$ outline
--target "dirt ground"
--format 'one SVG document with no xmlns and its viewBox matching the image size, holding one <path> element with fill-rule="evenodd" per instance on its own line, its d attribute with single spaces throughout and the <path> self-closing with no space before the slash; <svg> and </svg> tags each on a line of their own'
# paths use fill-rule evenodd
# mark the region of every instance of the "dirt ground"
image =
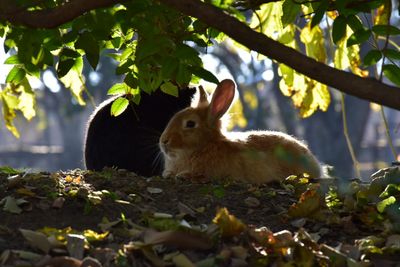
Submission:
<svg viewBox="0 0 400 267">
<path fill-rule="evenodd" d="M 287 229 L 292 236 L 301 231 L 305 231 L 312 236 L 314 246 L 324 244 L 332 248 L 354 246 L 356 240 L 368 236 L 379 234 L 379 230 L 358 223 L 354 218 L 344 225 L 343 221 L 333 224 L 330 219 L 294 218 L 288 215 L 288 210 L 299 201 L 300 194 L 290 187 L 278 183 L 260 186 L 238 183 L 195 183 L 185 180 L 164 179 L 159 177 L 145 178 L 123 170 L 108 169 L 101 172 L 94 172 L 78 170 L 54 173 L 22 173 L 16 174 L 0 173 L 0 201 L 10 197 L 18 202 L 17 210 L 13 210 L 14 205 L 3 202 L 0 214 L 0 266 L 58 266 L 57 264 L 39 265 L 28 259 L 22 259 L 4 252 L 29 251 L 41 255 L 49 254 L 51 258 L 68 256 L 67 251 L 53 248 L 44 250 L 21 233 L 20 228 L 35 231 L 45 228 L 56 229 L 72 228 L 79 233 L 88 229 L 100 233 L 104 230 L 99 223 L 105 223 L 127 221 L 132 222 L 129 229 L 154 229 L 159 231 L 172 230 L 172 220 L 185 222 L 200 228 L 217 222 L 216 215 L 220 208 L 226 208 L 230 214 L 241 221 L 249 229 L 265 229 L 278 239 L 279 233 Z M 250 259 L 251 253 L 240 256 L 242 261 L 236 261 L 233 255 L 229 260 L 219 260 L 226 247 L 235 255 L 233 247 L 239 246 L 248 250 L 242 231 L 232 229 L 238 240 L 222 239 L 214 252 L 209 251 L 206 258 L 215 257 L 212 265 L 201 265 L 203 252 L 195 257 L 194 252 L 183 254 L 196 265 L 180 265 L 163 257 L 161 262 L 145 253 L 145 249 L 141 248 L 140 260 L 133 260 L 128 257 L 124 264 L 118 263 L 114 260 L 103 261 L 101 266 L 252 266 Z M 118 234 L 116 230 L 112 239 L 102 240 L 100 244 L 85 248 L 85 255 L 93 255 L 93 249 L 106 248 L 118 251 L 114 246 L 124 247 L 126 256 L 126 247 L 129 242 L 137 240 L 137 236 Z M 286 255 L 282 261 L 295 264 L 289 266 L 317 266 L 315 262 L 322 263 L 317 257 L 306 264 L 296 264 L 292 257 L 293 262 Z M 397 266 L 398 256 L 384 257 L 384 266 Z M 268 258 L 268 261 L 259 261 L 253 266 L 283 266 Z M 357 265 L 349 265 L 348 260 L 345 266 L 370 266 L 374 261 L 364 261 L 356 259 Z M 229 219 L 229 227 L 235 228 L 236 220 Z M 74 265 L 63 266 L 85 266 L 81 261 L 76 261 Z M 160 259 L 165 251 L 156 253 Z M 375 257 L 375 262 L 381 262 L 380 257 Z M 173 248 L 182 246 L 174 243 Z M 297 241 L 290 236 L 291 242 Z M 329 266 L 341 266 L 335 264 Z"/>
</svg>

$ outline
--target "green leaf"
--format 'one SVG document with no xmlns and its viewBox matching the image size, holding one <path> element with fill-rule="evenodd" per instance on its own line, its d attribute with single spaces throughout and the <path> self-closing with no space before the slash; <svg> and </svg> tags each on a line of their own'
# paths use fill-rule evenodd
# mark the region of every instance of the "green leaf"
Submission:
<svg viewBox="0 0 400 267">
<path fill-rule="evenodd" d="M 354 32 L 365 29 L 364 28 L 362 22 L 360 20 L 356 15 L 352 14 L 353 15 L 349 15 L 346 19 L 347 24 L 352 30 Z"/>
<path fill-rule="evenodd" d="M 346 19 L 344 16 L 339 16 L 334 20 L 332 30 L 332 38 L 334 43 L 337 44 L 346 34 L 346 30 L 347 26 Z"/>
<path fill-rule="evenodd" d="M 116 117 L 123 113 L 127 108 L 129 105 L 129 100 L 123 97 L 118 97 L 113 103 L 111 107 L 111 115 Z"/>
<path fill-rule="evenodd" d="M 377 50 L 370 50 L 365 56 L 363 60 L 364 65 L 367 66 L 373 65 L 377 63 L 382 57 L 382 55 L 381 51 Z"/>
<path fill-rule="evenodd" d="M 366 41 L 370 38 L 371 34 L 371 32 L 370 30 L 366 30 L 362 29 L 362 30 L 357 31 L 352 34 L 347 41 L 347 47 L 357 44 L 360 44 Z"/>
<path fill-rule="evenodd" d="M 96 69 L 99 59 L 99 55 L 100 51 L 98 43 L 94 36 L 89 32 L 83 32 L 79 37 L 74 46 L 78 49 L 82 49 L 85 53 L 88 60 L 94 71 Z"/>
<path fill-rule="evenodd" d="M 189 70 L 193 72 L 192 73 L 200 78 L 204 79 L 205 80 L 213 83 L 218 84 L 219 82 L 218 78 L 213 74 L 207 70 L 201 67 L 190 67 Z"/>
<path fill-rule="evenodd" d="M 393 196 L 391 196 L 377 203 L 377 210 L 381 213 L 383 213 L 387 207 L 395 203 L 396 202 L 396 198 Z"/>
<path fill-rule="evenodd" d="M 163 79 L 173 79 L 175 75 L 174 75 L 178 68 L 178 61 L 173 57 L 165 57 L 162 63 L 160 64 L 162 65 L 161 74 Z"/>
<path fill-rule="evenodd" d="M 134 76 L 132 72 L 126 75 L 124 79 L 124 83 L 130 87 L 130 89 L 138 88 L 138 79 Z"/>
<path fill-rule="evenodd" d="M 393 196 L 398 194 L 400 190 L 400 185 L 392 184 L 388 184 L 385 189 L 379 196 L 381 198 L 386 198 L 390 196 Z"/>
<path fill-rule="evenodd" d="M 385 77 L 386 77 L 392 82 L 398 86 L 400 86 L 400 68 L 397 66 L 392 64 L 388 64 L 383 66 L 383 70 Z"/>
<path fill-rule="evenodd" d="M 16 66 L 14 66 L 10 71 L 7 76 L 6 79 L 6 83 L 13 83 L 17 84 L 23 80 L 21 79 L 24 79 L 26 75 L 26 71 L 20 67 Z"/>
<path fill-rule="evenodd" d="M 322 19 L 324 15 L 327 10 L 329 5 L 329 1 L 327 0 L 322 0 L 319 5 L 317 9 L 316 10 L 311 22 L 311 28 L 312 28 L 321 22 Z"/>
<path fill-rule="evenodd" d="M 25 63 L 24 68 L 25 66 L 25 69 L 28 74 L 37 78 L 40 79 L 40 73 L 41 69 L 37 66 L 31 63 Z"/>
<path fill-rule="evenodd" d="M 158 41 L 148 40 L 142 40 L 137 47 L 136 54 L 136 60 L 139 61 L 144 59 L 149 56 L 153 55 L 160 51 L 160 44 Z"/>
<path fill-rule="evenodd" d="M 113 95 L 126 94 L 129 89 L 127 85 L 124 83 L 117 83 L 110 88 L 107 93 L 109 95 Z"/>
<path fill-rule="evenodd" d="M 395 60 L 400 60 L 400 52 L 396 50 L 390 49 L 386 49 L 384 50 L 383 51 L 384 55 L 388 58 Z"/>
<path fill-rule="evenodd" d="M 165 82 L 167 83 L 163 83 L 160 88 L 162 92 L 163 92 L 170 95 L 177 97 L 179 96 L 179 91 L 178 87 L 170 82 Z"/>
<path fill-rule="evenodd" d="M 23 171 L 17 170 L 11 167 L 7 166 L 3 166 L 1 167 L 0 168 L 0 173 L 3 173 L 11 175 L 15 175 L 23 173 Z"/>
<path fill-rule="evenodd" d="M 4 64 L 21 64 L 20 59 L 19 61 L 18 55 L 13 55 L 9 57 L 5 60 Z"/>
<path fill-rule="evenodd" d="M 376 25 L 372 27 L 372 30 L 375 34 L 383 36 L 390 35 L 399 35 L 400 33 L 400 29 L 397 28 L 393 26 L 389 25 Z"/>
<path fill-rule="evenodd" d="M 81 55 L 81 54 L 75 50 L 68 47 L 63 47 L 59 55 L 60 59 L 62 60 L 66 58 L 70 58 L 74 59 L 82 56 Z"/>
<path fill-rule="evenodd" d="M 113 48 L 118 49 L 120 49 L 122 44 L 123 44 L 123 40 L 122 37 L 116 37 L 111 40 L 111 44 L 113 45 Z"/>
<path fill-rule="evenodd" d="M 75 59 L 69 58 L 68 58 L 64 60 L 60 60 L 58 64 L 56 69 L 57 75 L 60 78 L 64 77 L 71 69 L 74 65 L 75 63 Z"/>
<path fill-rule="evenodd" d="M 176 57 L 182 60 L 191 61 L 193 60 L 198 61 L 199 56 L 199 52 L 195 49 L 194 48 L 184 44 L 181 44 L 177 46 L 175 54 Z"/>
<path fill-rule="evenodd" d="M 294 23 L 296 18 L 298 14 L 301 10 L 301 4 L 298 3 L 292 0 L 285 0 L 282 5 L 282 9 L 283 13 L 281 17 L 282 24 L 284 28 L 290 24 Z"/>
<path fill-rule="evenodd" d="M 187 86 L 187 84 L 189 84 L 192 75 L 191 74 L 186 65 L 180 64 L 178 68 L 177 76 L 176 77 L 176 81 L 179 85 L 183 86 Z"/>
</svg>

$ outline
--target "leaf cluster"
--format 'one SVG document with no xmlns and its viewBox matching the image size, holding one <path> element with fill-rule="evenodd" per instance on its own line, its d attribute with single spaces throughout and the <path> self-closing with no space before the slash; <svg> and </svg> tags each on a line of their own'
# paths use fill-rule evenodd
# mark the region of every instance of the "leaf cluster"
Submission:
<svg viewBox="0 0 400 267">
<path fill-rule="evenodd" d="M 111 88 L 109 94 L 122 94 L 113 107 L 112 114 L 117 115 L 122 113 L 130 101 L 139 103 L 141 92 L 151 93 L 159 89 L 168 94 L 178 96 L 179 90 L 191 82 L 198 82 L 200 78 L 216 83 L 218 78 L 204 68 L 199 52 L 224 39 L 224 35 L 195 18 L 187 16 L 156 1 L 148 0 L 122 2 L 108 8 L 95 9 L 87 12 L 73 20 L 53 29 L 30 29 L 4 21 L 0 22 L 0 35 L 5 38 L 4 46 L 11 56 L 5 62 L 14 66 L 7 76 L 5 89 L 0 92 L 6 126 L 18 137 L 18 132 L 13 123 L 15 112 L 20 111 L 25 104 L 35 110 L 35 102 L 31 100 L 7 101 L 5 97 L 8 88 L 23 87 L 25 92 L 34 92 L 29 87 L 29 80 L 33 77 L 40 78 L 40 73 L 48 68 L 55 68 L 58 77 L 71 92 L 79 104 L 84 105 L 85 81 L 82 73 L 85 59 L 95 71 L 101 55 L 109 55 L 117 61 L 118 66 L 115 74 L 123 76 L 123 82 Z M 379 77 L 385 77 L 399 86 L 400 69 L 398 63 L 400 56 L 400 50 L 394 39 L 400 32 L 398 28 L 390 24 L 392 5 L 390 0 L 335 0 L 302 1 L 294 0 L 272 1 L 254 1 L 212 0 L 207 2 L 221 9 L 268 36 L 296 50 L 301 51 L 317 61 L 364 77 L 368 75 L 367 67 L 383 63 Z M 281 77 L 280 88 L 283 94 L 291 98 L 303 117 L 311 116 L 317 110 L 326 111 L 332 98 L 327 86 L 305 76 L 283 64 L 279 64 L 279 73 Z M 16 10 L 35 11 L 51 10 L 63 6 L 65 1 L 42 1 L 20 0 L 9 7 Z M 368 44 L 370 48 L 362 60 L 359 54 L 360 45 Z M 253 11 L 250 15 L 242 12 L 244 6 Z"/>
<path fill-rule="evenodd" d="M 352 72 L 362 77 L 369 76 L 366 68 L 379 62 L 383 62 L 383 75 L 396 85 L 400 85 L 399 77 L 400 71 L 398 63 L 400 50 L 394 39 L 400 32 L 397 27 L 390 25 L 390 18 L 392 11 L 391 0 L 362 1 L 356 0 L 344 0 L 330 1 L 326 0 L 310 1 L 285 0 L 283 1 L 261 1 L 261 3 L 269 2 L 258 6 L 254 10 L 251 25 L 268 36 L 294 49 L 302 52 L 319 62 L 332 65 L 338 69 Z M 327 110 L 331 100 L 327 86 L 313 80 L 303 75 L 283 64 L 279 64 L 280 88 L 283 94 L 292 98 L 294 105 L 299 108 L 302 117 L 308 117 L 319 109 L 323 111 Z M 362 60 L 359 54 L 360 46 L 365 44 L 369 46 L 369 51 Z"/>
<path fill-rule="evenodd" d="M 58 77 L 70 91 L 80 105 L 84 105 L 85 80 L 82 73 L 85 60 L 89 63 L 93 70 L 97 68 L 100 55 L 109 55 L 119 63 L 115 74 L 124 76 L 123 83 L 116 85 L 110 89 L 109 94 L 121 94 L 129 96 L 125 98 L 118 98 L 113 109 L 113 115 L 118 115 L 127 107 L 128 99 L 139 104 L 141 91 L 149 94 L 159 89 L 168 94 L 178 96 L 179 88 L 183 88 L 190 82 L 196 82 L 200 78 L 217 83 L 217 78 L 212 74 L 204 69 L 196 47 L 207 48 L 220 33 L 193 18 L 187 17 L 154 1 L 142 0 L 117 5 L 111 8 L 93 10 L 55 29 L 29 29 L 5 23 L 0 26 L 1 33 L 5 38 L 5 48 L 11 55 L 4 63 L 14 65 L 6 79 L 6 88 L 22 87 L 26 91 L 35 92 L 30 89 L 28 80 L 32 77 L 40 78 L 40 73 L 48 68 L 55 68 Z M 6 89 L 1 92 L 3 104 L 3 113 L 7 126 L 16 137 L 19 133 L 12 122 L 16 111 L 21 110 L 18 105 L 17 100 L 10 101 Z M 20 5 L 32 9 L 53 8 L 63 4 L 53 1 L 44 1 L 39 4 L 35 4 L 30 1 L 22 1 Z"/>
</svg>

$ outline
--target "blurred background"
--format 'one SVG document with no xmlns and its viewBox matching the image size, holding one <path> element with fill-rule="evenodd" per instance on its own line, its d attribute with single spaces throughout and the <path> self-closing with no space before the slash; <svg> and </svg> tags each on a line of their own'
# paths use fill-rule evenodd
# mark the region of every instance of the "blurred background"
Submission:
<svg viewBox="0 0 400 267">
<path fill-rule="evenodd" d="M 227 43 L 221 46 L 210 48 L 204 56 L 205 68 L 211 71 L 221 80 L 225 78 L 233 78 L 237 83 L 239 96 L 232 110 L 232 122 L 231 127 L 235 130 L 266 129 L 283 131 L 304 140 L 322 163 L 334 166 L 336 176 L 350 178 L 356 175 L 344 133 L 341 100 L 341 95 L 335 90 L 331 90 L 332 102 L 327 112 L 317 112 L 309 118 L 301 119 L 289 98 L 283 96 L 278 86 L 280 79 L 276 65 L 268 59 L 260 59 L 257 54 L 244 52 Z M 115 75 L 116 64 L 110 57 L 102 56 L 96 72 L 92 70 L 87 63 L 84 69 L 87 88 L 92 100 L 86 95 L 87 105 L 82 107 L 78 105 L 71 95 L 55 77 L 54 70 L 48 70 L 41 74 L 41 78 L 32 83 L 37 95 L 37 116 L 29 123 L 20 115 L 16 120 L 16 125 L 22 135 L 18 140 L 5 128 L 3 118 L 0 119 L 0 167 L 5 165 L 17 168 L 27 168 L 35 170 L 50 171 L 84 168 L 83 154 L 85 131 L 89 116 L 97 105 L 107 98 L 107 90 L 114 84 L 123 79 Z M 380 107 L 347 95 L 345 101 L 349 137 L 358 160 L 362 178 L 367 179 L 376 170 L 389 165 L 396 160 L 396 152 L 389 147 L 386 131 L 382 117 Z M 395 150 L 399 150 L 400 140 L 400 112 L 385 108 L 384 110 Z M 4 83 L 9 66 L 0 65 L 0 83 Z M 0 63 L 8 56 L 0 49 Z M 212 90 L 215 86 L 206 84 Z"/>
</svg>

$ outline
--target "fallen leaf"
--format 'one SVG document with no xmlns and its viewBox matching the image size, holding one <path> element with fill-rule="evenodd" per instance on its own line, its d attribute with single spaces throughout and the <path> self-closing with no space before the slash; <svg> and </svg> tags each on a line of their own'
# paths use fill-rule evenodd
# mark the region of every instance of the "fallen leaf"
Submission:
<svg viewBox="0 0 400 267">
<path fill-rule="evenodd" d="M 50 243 L 48 240 L 46 235 L 40 232 L 37 232 L 25 229 L 19 229 L 21 233 L 28 242 L 29 243 L 31 247 L 39 249 L 44 252 L 47 253 L 48 253 L 51 247 Z"/>
<path fill-rule="evenodd" d="M 90 230 L 85 230 L 83 231 L 83 235 L 89 242 L 94 241 L 103 241 L 109 234 L 110 233 L 106 231 L 103 233 L 98 233 L 94 231 L 89 229 Z"/>
<path fill-rule="evenodd" d="M 220 208 L 217 212 L 217 213 L 213 220 L 213 223 L 219 226 L 222 236 L 227 237 L 237 236 L 238 235 L 243 232 L 246 228 L 245 224 L 244 224 L 238 219 L 234 216 L 230 214 L 228 210 L 225 208 Z"/>
<path fill-rule="evenodd" d="M 147 187 L 147 191 L 152 194 L 158 194 L 163 192 L 163 190 L 159 188 L 151 187 Z"/>
<path fill-rule="evenodd" d="M 196 214 L 196 210 L 195 212 L 193 209 L 181 202 L 178 202 L 178 209 L 181 214 L 186 215 L 186 214 L 194 218 L 195 218 Z"/>
<path fill-rule="evenodd" d="M 160 219 L 173 218 L 173 215 L 165 213 L 155 212 L 154 214 L 153 212 L 153 217 L 156 218 Z"/>
<path fill-rule="evenodd" d="M 29 203 L 29 202 L 23 199 L 17 199 L 13 198 L 15 197 L 7 196 L 0 201 L 0 205 L 4 205 L 3 208 L 3 210 L 11 213 L 19 214 L 23 211 L 22 210 L 19 206 L 22 204 Z"/>
<path fill-rule="evenodd" d="M 329 266 L 338 267 L 347 266 L 347 256 L 339 251 L 325 244 L 322 244 L 321 246 L 321 250 L 324 254 L 324 255 L 328 256 L 332 265 Z"/>
<path fill-rule="evenodd" d="M 84 258 L 82 261 L 71 257 L 67 257 L 65 256 L 63 257 L 56 257 L 48 259 L 44 261 L 39 265 L 37 266 L 42 267 L 89 267 L 87 266 L 94 267 L 102 267 L 101 263 L 97 260 L 93 258 L 89 257 Z"/>
<path fill-rule="evenodd" d="M 67 175 L 65 178 L 65 182 L 70 183 L 74 180 L 73 179 L 70 175 Z"/>
<path fill-rule="evenodd" d="M 252 197 L 247 197 L 244 201 L 247 206 L 251 208 L 255 208 L 259 206 L 260 205 L 260 201 L 256 198 Z"/>
<path fill-rule="evenodd" d="M 30 189 L 23 187 L 25 188 L 19 188 L 15 191 L 19 194 L 25 196 L 33 197 L 36 196 L 36 193 L 32 192 Z"/>
<path fill-rule="evenodd" d="M 195 264 L 187 258 L 184 254 L 180 253 L 179 254 L 175 256 L 172 258 L 172 262 L 178 267 L 195 267 Z"/>
<path fill-rule="evenodd" d="M 395 235 L 391 235 L 388 237 L 387 237 L 385 245 L 387 247 L 395 248 L 400 249 L 400 235 L 396 234 Z"/>
<path fill-rule="evenodd" d="M 306 218 L 298 218 L 300 219 L 293 220 L 289 223 L 293 226 L 299 228 L 301 228 L 306 224 L 307 220 Z"/>
<path fill-rule="evenodd" d="M 174 231 L 167 231 L 159 232 L 149 229 L 144 232 L 143 241 L 144 239 L 145 244 L 151 245 L 162 244 L 167 245 L 171 245 L 179 248 L 190 249 L 199 249 L 203 250 L 210 249 L 213 245 L 212 241 L 203 233 L 198 232 Z"/>
<path fill-rule="evenodd" d="M 58 209 L 62 208 L 64 203 L 65 203 L 65 198 L 63 197 L 59 197 L 57 198 L 53 201 L 52 206 L 54 208 L 58 208 Z"/>
<path fill-rule="evenodd" d="M 322 199 L 319 193 L 315 190 L 308 190 L 303 193 L 302 193 L 300 198 L 299 201 L 291 206 L 290 207 L 288 211 L 288 215 L 292 217 L 308 217 L 310 216 L 321 208 L 321 203 Z"/>
<path fill-rule="evenodd" d="M 234 246 L 229 249 L 232 251 L 234 257 L 239 259 L 244 260 L 249 256 L 248 250 L 242 246 Z"/>
<path fill-rule="evenodd" d="M 141 250 L 141 251 L 146 258 L 152 263 L 152 266 L 157 267 L 162 267 L 167 266 L 167 263 L 158 257 L 151 248 L 146 247 L 142 247 Z"/>
<path fill-rule="evenodd" d="M 67 237 L 67 248 L 68 252 L 71 257 L 76 258 L 80 260 L 83 258 L 84 252 L 85 241 L 86 241 L 85 237 L 82 235 L 72 234 L 68 234 Z"/>
</svg>

